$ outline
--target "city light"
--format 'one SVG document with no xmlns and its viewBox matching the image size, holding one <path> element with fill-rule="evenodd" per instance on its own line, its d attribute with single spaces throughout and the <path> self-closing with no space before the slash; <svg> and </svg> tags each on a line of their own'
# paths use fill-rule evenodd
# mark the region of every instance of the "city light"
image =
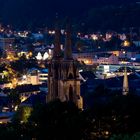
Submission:
<svg viewBox="0 0 140 140">
<path fill-rule="evenodd" d="M 39 52 L 36 57 L 37 60 L 42 60 L 42 58 L 43 58 L 41 53 Z"/>
<path fill-rule="evenodd" d="M 126 40 L 125 40 L 123 44 L 124 47 L 129 47 L 130 46 L 130 42 Z"/>
<path fill-rule="evenodd" d="M 98 39 L 97 35 L 94 34 L 92 35 L 91 36 L 94 41 L 98 40 Z"/>
</svg>

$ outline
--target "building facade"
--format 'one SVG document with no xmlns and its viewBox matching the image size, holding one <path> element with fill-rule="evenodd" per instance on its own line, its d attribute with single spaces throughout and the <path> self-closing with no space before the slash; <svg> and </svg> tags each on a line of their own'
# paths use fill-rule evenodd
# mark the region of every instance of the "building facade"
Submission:
<svg viewBox="0 0 140 140">
<path fill-rule="evenodd" d="M 2 50 L 2 54 L 8 56 L 6 57 L 13 55 L 14 56 L 15 55 L 15 51 L 13 45 L 13 44 L 15 40 L 15 38 L 0 38 L 0 49 Z"/>
<path fill-rule="evenodd" d="M 95 55 L 95 57 L 94 62 L 100 64 L 118 64 L 119 63 L 118 58 L 115 54 L 107 53 L 102 53 Z"/>
<path fill-rule="evenodd" d="M 68 101 L 74 102 L 78 108 L 83 108 L 83 103 L 82 98 L 80 94 L 80 83 L 79 72 L 78 70 L 76 61 L 73 59 L 72 55 L 71 40 L 70 25 L 67 25 L 66 34 L 65 47 L 64 51 L 64 55 L 63 57 L 60 45 L 60 31 L 57 24 L 55 38 L 55 46 L 52 60 L 50 61 L 49 68 L 48 87 L 48 91 L 47 102 L 57 99 L 59 99 L 63 102 Z"/>
</svg>

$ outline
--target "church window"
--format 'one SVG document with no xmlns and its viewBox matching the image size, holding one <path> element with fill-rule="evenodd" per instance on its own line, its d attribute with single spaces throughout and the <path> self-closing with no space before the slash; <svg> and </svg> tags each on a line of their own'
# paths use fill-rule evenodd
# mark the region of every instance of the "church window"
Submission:
<svg viewBox="0 0 140 140">
<path fill-rule="evenodd" d="M 74 78 L 72 73 L 70 73 L 68 77 L 68 79 L 73 79 Z"/>
<path fill-rule="evenodd" d="M 73 88 L 70 84 L 69 91 L 69 100 L 72 101 L 73 101 Z"/>
</svg>

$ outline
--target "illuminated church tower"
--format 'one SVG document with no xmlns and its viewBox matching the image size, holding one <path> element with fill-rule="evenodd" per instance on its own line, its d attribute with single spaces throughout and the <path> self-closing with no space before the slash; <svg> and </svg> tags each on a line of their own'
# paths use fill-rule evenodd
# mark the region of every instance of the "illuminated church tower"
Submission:
<svg viewBox="0 0 140 140">
<path fill-rule="evenodd" d="M 127 69 L 125 65 L 124 75 L 123 84 L 123 89 L 122 94 L 124 95 L 128 95 L 129 91 L 129 86 L 128 82 Z"/>
<path fill-rule="evenodd" d="M 60 31 L 57 25 L 56 29 L 55 40 L 55 45 L 53 57 L 50 63 L 49 70 L 48 89 L 48 93 L 47 102 L 51 101 L 55 99 L 60 99 L 62 102 L 67 101 L 71 101 L 75 103 L 78 107 L 79 108 L 83 109 L 83 103 L 82 98 L 80 95 L 80 83 L 79 72 L 78 70 L 76 61 L 74 60 L 72 56 L 71 39 L 71 29 L 69 24 L 67 24 L 66 31 L 65 47 L 64 52 L 64 56 L 62 56 L 62 53 L 60 47 Z"/>
</svg>

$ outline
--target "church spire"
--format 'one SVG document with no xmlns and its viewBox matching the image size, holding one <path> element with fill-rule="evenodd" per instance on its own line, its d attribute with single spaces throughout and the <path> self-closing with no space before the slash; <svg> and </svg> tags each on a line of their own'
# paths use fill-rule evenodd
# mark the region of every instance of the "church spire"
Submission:
<svg viewBox="0 0 140 140">
<path fill-rule="evenodd" d="M 60 57 L 61 56 L 61 52 L 60 41 L 60 33 L 61 35 L 58 23 L 58 19 L 55 20 L 57 20 L 55 26 L 55 37 L 54 44 L 55 44 L 54 48 L 53 57 L 56 58 Z"/>
<path fill-rule="evenodd" d="M 124 95 L 128 95 L 129 91 L 128 78 L 127 73 L 127 69 L 125 65 L 124 75 L 123 84 L 123 89 L 122 94 Z"/>
<path fill-rule="evenodd" d="M 71 46 L 72 48 L 71 37 L 71 27 L 69 21 L 66 26 L 66 35 L 65 44 L 64 55 L 64 59 L 67 60 L 72 59 L 72 50 Z"/>
</svg>

